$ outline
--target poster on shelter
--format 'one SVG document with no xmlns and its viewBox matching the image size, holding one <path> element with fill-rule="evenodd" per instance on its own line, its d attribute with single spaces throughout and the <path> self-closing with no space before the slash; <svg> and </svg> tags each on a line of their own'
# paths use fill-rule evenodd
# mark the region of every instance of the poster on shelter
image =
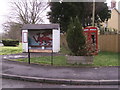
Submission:
<svg viewBox="0 0 120 90">
<path fill-rule="evenodd" d="M 30 46 L 39 46 L 52 47 L 52 30 L 42 30 L 38 31 L 31 31 L 29 32 L 28 41 Z"/>
</svg>

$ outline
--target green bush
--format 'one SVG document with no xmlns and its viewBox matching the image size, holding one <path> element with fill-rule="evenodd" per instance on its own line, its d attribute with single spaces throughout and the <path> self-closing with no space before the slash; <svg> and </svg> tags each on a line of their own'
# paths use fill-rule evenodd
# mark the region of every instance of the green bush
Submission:
<svg viewBox="0 0 120 90">
<path fill-rule="evenodd" d="M 6 39 L 7 40 L 2 40 L 3 45 L 6 46 L 15 46 L 19 45 L 19 41 L 18 40 Z"/>
<path fill-rule="evenodd" d="M 81 24 L 78 19 L 78 17 L 76 17 L 73 21 L 71 18 L 71 21 L 68 27 L 67 34 L 67 38 L 66 38 L 68 45 L 69 49 L 71 50 L 71 54 L 77 56 L 81 56 L 86 54 L 86 51 L 84 51 L 85 47 L 85 43 L 86 39 L 85 41 L 85 36 L 84 36 Z"/>
</svg>

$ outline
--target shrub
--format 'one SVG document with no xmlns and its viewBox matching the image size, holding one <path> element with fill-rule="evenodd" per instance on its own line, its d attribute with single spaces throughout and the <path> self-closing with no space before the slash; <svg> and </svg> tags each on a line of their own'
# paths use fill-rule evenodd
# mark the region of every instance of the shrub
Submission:
<svg viewBox="0 0 120 90">
<path fill-rule="evenodd" d="M 67 34 L 67 38 L 66 38 L 68 45 L 69 49 L 71 50 L 71 54 L 76 56 L 80 56 L 85 55 L 87 51 L 85 49 L 85 44 L 86 42 L 85 37 L 83 33 L 82 27 L 78 19 L 78 17 L 76 17 L 73 21 L 71 18 L 71 21 L 68 27 Z"/>
<path fill-rule="evenodd" d="M 6 39 L 7 40 L 2 40 L 3 45 L 6 46 L 15 46 L 19 45 L 19 41 L 18 40 Z"/>
</svg>

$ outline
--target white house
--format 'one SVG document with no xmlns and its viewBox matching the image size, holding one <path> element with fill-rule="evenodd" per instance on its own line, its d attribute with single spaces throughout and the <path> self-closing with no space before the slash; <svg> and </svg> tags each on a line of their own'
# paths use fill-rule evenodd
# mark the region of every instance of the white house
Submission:
<svg viewBox="0 0 120 90">
<path fill-rule="evenodd" d="M 22 28 L 22 46 L 23 52 L 28 52 L 28 46 L 31 53 L 32 52 L 47 52 L 45 51 L 50 52 L 48 51 L 59 52 L 60 50 L 60 29 L 59 24 L 25 24 Z"/>
</svg>

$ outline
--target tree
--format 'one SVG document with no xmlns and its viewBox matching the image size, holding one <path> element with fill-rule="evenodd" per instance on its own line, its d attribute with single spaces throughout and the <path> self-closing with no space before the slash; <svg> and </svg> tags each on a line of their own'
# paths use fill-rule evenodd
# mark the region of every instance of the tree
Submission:
<svg viewBox="0 0 120 90">
<path fill-rule="evenodd" d="M 15 2 L 12 2 L 14 12 L 15 13 L 11 16 L 13 17 L 13 15 L 15 16 L 16 15 L 18 22 L 22 24 L 36 24 L 44 22 L 43 21 L 43 15 L 42 17 L 43 12 L 47 9 L 49 5 L 47 3 L 41 2 L 38 0 L 23 0 L 19 1 L 19 0 Z"/>
<path fill-rule="evenodd" d="M 84 27 L 91 25 L 92 21 L 92 9 L 93 3 L 91 2 L 61 2 L 63 3 L 55 2 L 51 2 L 50 4 L 51 10 L 52 11 L 48 12 L 48 14 L 50 22 L 55 23 L 60 23 L 62 31 L 66 32 L 67 30 L 68 25 L 69 25 L 70 20 L 71 16 L 73 18 L 75 18 L 77 15 L 79 19 L 82 24 L 83 28 Z M 110 11 L 109 11 L 106 3 L 102 2 L 96 2 L 95 13 L 95 23 L 99 24 L 100 22 L 104 22 L 106 19 L 107 21 L 110 16 Z"/>
<path fill-rule="evenodd" d="M 67 39 L 68 46 L 72 53 L 72 55 L 79 56 L 80 54 L 80 56 L 84 54 L 84 52 L 80 52 L 84 50 L 85 44 L 85 37 L 83 33 L 82 27 L 79 21 L 78 17 L 76 17 L 73 21 L 71 17 L 71 21 L 69 25 L 68 24 L 67 36 L 66 41 Z"/>
<path fill-rule="evenodd" d="M 3 38 L 10 39 L 15 39 L 16 41 L 16 39 L 20 41 L 21 41 L 21 33 L 22 35 L 21 30 L 22 24 L 17 23 L 13 22 L 8 22 L 3 24 L 4 28 L 4 34 Z"/>
<path fill-rule="evenodd" d="M 23 24 L 36 24 L 43 23 L 43 18 L 45 17 L 44 14 L 43 14 L 48 7 L 49 5 L 47 3 L 39 1 L 40 0 L 19 0 L 21 1 L 17 0 L 19 1 L 11 2 L 12 11 L 11 9 L 10 14 L 10 16 L 8 16 L 8 21 L 5 21 L 7 22 L 3 24 L 5 33 L 5 38 L 8 38 L 21 40 L 21 28 Z"/>
</svg>

